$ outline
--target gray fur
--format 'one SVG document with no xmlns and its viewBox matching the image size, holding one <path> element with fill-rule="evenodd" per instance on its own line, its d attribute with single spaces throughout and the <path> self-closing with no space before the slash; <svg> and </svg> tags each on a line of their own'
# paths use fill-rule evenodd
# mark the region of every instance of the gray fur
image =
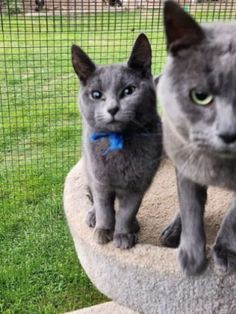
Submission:
<svg viewBox="0 0 236 314">
<path fill-rule="evenodd" d="M 182 268 L 187 274 L 195 274 L 201 272 L 206 265 L 204 225 L 203 218 L 206 188 L 211 185 L 231 190 L 235 193 L 236 189 L 236 70 L 236 23 L 212 23 L 200 26 L 176 4 L 168 0 L 165 5 L 165 23 L 169 53 L 168 60 L 159 82 L 158 93 L 160 102 L 165 108 L 164 123 L 164 143 L 166 152 L 173 162 L 177 170 L 178 191 L 180 204 L 180 214 L 162 235 L 164 242 L 172 241 L 178 244 L 182 224 L 182 230 L 179 251 L 179 257 Z M 236 264 L 236 201 L 234 196 L 229 212 L 224 220 L 217 236 L 213 250 L 214 259 L 226 272 L 235 268 Z M 214 96 L 213 102 L 204 107 L 193 103 L 189 96 L 192 89 L 198 87 L 209 92 Z"/>
<path fill-rule="evenodd" d="M 80 108 L 83 118 L 83 151 L 90 188 L 94 204 L 88 215 L 87 222 L 90 227 L 95 227 L 95 240 L 102 245 L 113 239 L 115 245 L 120 248 L 125 249 L 132 247 L 136 242 L 139 227 L 136 217 L 138 210 L 145 192 L 149 186 L 159 165 L 162 147 L 161 122 L 156 110 L 156 99 L 155 88 L 151 72 L 151 50 L 149 42 L 145 35 L 141 34 L 137 40 L 127 64 L 118 64 L 106 66 L 96 66 L 78 46 L 72 46 L 72 60 L 74 68 L 81 81 L 81 87 L 79 100 Z M 104 131 L 122 132 L 124 139 L 124 149 L 110 152 L 106 155 L 102 155 L 107 146 L 107 139 L 101 139 L 91 144 L 89 137 L 93 132 Z M 135 86 L 134 92 L 126 97 L 121 96 L 123 90 L 128 86 Z M 100 90 L 103 94 L 101 99 L 95 100 L 90 97 L 93 90 Z M 118 211 L 115 211 L 114 203 L 117 198 L 119 205 Z"/>
</svg>

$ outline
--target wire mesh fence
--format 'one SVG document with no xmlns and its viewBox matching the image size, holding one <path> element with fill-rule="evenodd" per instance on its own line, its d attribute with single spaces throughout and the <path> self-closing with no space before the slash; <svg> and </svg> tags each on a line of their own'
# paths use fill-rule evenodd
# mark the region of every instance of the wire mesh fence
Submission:
<svg viewBox="0 0 236 314">
<path fill-rule="evenodd" d="M 77 110 L 76 99 L 78 83 L 71 66 L 70 48 L 73 43 L 80 45 L 96 62 L 102 64 L 126 61 L 133 43 L 139 32 L 145 32 L 151 41 L 153 52 L 153 74 L 160 73 L 166 57 L 162 18 L 163 1 L 149 0 L 102 0 L 98 1 L 80 0 L 0 0 L 0 126 L 0 238 L 1 256 L 4 256 L 0 273 L 0 311 L 20 312 L 24 303 L 31 298 L 35 303 L 24 312 L 36 313 L 36 302 L 47 312 L 53 312 L 57 309 L 69 310 L 69 304 L 65 302 L 60 306 L 60 289 L 53 289 L 52 297 L 48 297 L 47 282 L 39 287 L 44 295 L 39 297 L 37 288 L 31 295 L 26 292 L 28 280 L 36 284 L 42 278 L 50 277 L 52 281 L 62 283 L 63 289 L 68 290 L 69 295 L 84 292 L 88 298 L 83 302 L 77 298 L 75 303 L 70 303 L 70 307 L 79 307 L 102 299 L 93 293 L 91 286 L 82 280 L 78 268 L 65 274 L 62 269 L 66 267 L 68 260 L 64 259 L 60 266 L 53 264 L 58 256 L 67 256 L 69 260 L 76 260 L 72 248 L 65 225 L 61 203 L 61 198 L 64 178 L 69 169 L 81 156 L 81 121 Z M 199 21 L 234 20 L 236 16 L 236 1 L 178 1 Z M 69 274 L 79 273 L 71 293 L 71 278 Z M 86 290 L 78 290 L 77 285 L 86 285 Z M 48 257 L 48 245 L 51 253 Z M 64 279 L 58 279 L 62 273 Z"/>
</svg>

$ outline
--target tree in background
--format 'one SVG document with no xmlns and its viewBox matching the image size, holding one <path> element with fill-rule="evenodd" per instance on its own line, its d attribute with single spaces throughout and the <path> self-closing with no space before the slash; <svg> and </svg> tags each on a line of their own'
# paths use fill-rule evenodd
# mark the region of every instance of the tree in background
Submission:
<svg viewBox="0 0 236 314">
<path fill-rule="evenodd" d="M 22 12 L 22 6 L 21 1 L 13 0 L 0 0 L 0 12 L 3 11 L 4 11 L 8 14 L 17 14 Z M 20 1 L 20 5 L 19 3 Z"/>
</svg>

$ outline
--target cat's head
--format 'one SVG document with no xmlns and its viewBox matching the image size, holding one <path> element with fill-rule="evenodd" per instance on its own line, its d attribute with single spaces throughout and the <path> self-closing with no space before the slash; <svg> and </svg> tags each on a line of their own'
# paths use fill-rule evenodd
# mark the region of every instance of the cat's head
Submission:
<svg viewBox="0 0 236 314">
<path fill-rule="evenodd" d="M 195 147 L 207 152 L 212 152 L 219 155 L 226 155 L 231 156 L 236 154 L 236 24 L 231 23 L 211 23 L 201 26 L 188 14 L 175 3 L 171 1 L 166 1 L 164 11 L 164 22 L 167 41 L 168 59 L 159 83 L 158 92 L 160 103 L 164 106 L 166 117 L 183 140 Z"/>
<path fill-rule="evenodd" d="M 151 72 L 151 48 L 148 39 L 144 34 L 140 34 L 135 43 L 130 58 L 126 64 L 117 64 L 105 66 L 96 66 L 93 62 L 79 46 L 72 45 L 72 62 L 74 69 L 80 80 L 81 85 L 79 102 L 81 111 L 88 124 L 95 129 L 101 131 L 122 131 L 132 123 L 138 125 L 145 124 L 145 121 L 152 119 L 156 104 L 156 100 L 155 89 Z"/>
</svg>

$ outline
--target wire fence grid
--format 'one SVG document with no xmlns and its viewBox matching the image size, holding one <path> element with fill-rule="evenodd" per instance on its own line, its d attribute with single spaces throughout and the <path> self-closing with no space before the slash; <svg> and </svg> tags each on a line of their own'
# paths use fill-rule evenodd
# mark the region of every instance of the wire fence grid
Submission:
<svg viewBox="0 0 236 314">
<path fill-rule="evenodd" d="M 62 179 L 68 169 L 80 157 L 80 142 L 81 126 L 76 107 L 77 82 L 71 66 L 70 57 L 70 47 L 73 42 L 82 46 L 97 63 L 104 63 L 120 62 L 126 60 L 136 36 L 141 32 L 147 33 L 152 44 L 153 54 L 153 73 L 158 74 L 161 70 L 166 56 L 162 20 L 162 1 L 129 1 L 47 0 L 6 0 L 1 3 L 0 27 L 2 34 L 0 67 L 1 93 L 1 178 L 8 187 L 15 185 L 16 176 L 20 184 L 16 187 L 22 189 L 22 194 L 31 192 L 24 184 L 31 172 L 31 164 L 36 166 L 35 171 L 35 188 L 39 188 L 38 180 L 45 176 L 50 176 L 51 164 Z M 179 1 L 190 13 L 196 16 L 199 21 L 235 19 L 235 6 L 234 1 L 220 1 L 196 3 L 185 1 Z M 61 136 L 68 140 L 65 146 L 60 146 Z M 9 198 L 3 195 L 1 201 L 4 208 L 4 202 L 9 202 Z M 9 196 L 14 198 L 14 191 Z"/>
<path fill-rule="evenodd" d="M 100 0 L 96 1 L 80 0 L 0 0 L 0 158 L 0 237 L 4 238 L 8 222 L 18 210 L 18 220 L 28 205 L 41 203 L 49 194 L 53 197 L 62 195 L 63 182 L 66 174 L 81 156 L 81 121 L 77 108 L 76 101 L 79 84 L 71 66 L 70 47 L 75 43 L 81 46 L 97 64 L 103 64 L 126 61 L 128 57 L 135 39 L 140 32 L 145 32 L 151 41 L 153 53 L 153 74 L 160 73 L 166 58 L 166 54 L 162 18 L 163 1 L 146 0 Z M 236 1 L 187 1 L 177 1 L 200 22 L 223 20 L 234 20 L 236 16 Z"/>
</svg>

